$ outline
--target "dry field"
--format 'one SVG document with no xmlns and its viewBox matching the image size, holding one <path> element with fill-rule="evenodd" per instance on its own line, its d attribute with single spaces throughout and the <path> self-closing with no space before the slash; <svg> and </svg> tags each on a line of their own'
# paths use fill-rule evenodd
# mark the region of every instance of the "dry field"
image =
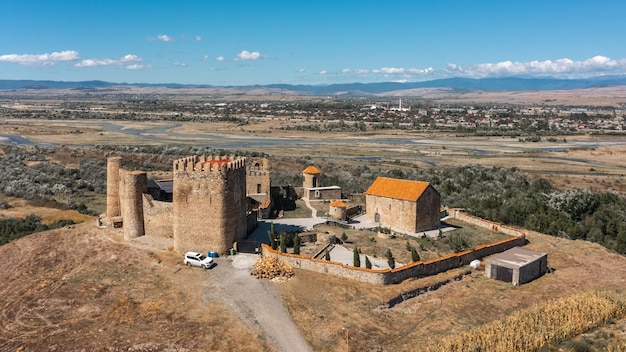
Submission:
<svg viewBox="0 0 626 352">
<path fill-rule="evenodd" d="M 313 348 L 322 351 L 346 351 L 346 328 L 351 350 L 416 351 L 426 350 L 428 346 L 436 347 L 441 338 L 467 331 L 471 328 L 502 319 L 516 311 L 536 306 L 556 298 L 566 297 L 582 291 L 599 289 L 623 291 L 626 287 L 626 258 L 609 252 L 601 246 L 581 241 L 572 241 L 539 234 L 528 234 L 529 248 L 549 252 L 549 265 L 554 271 L 526 285 L 515 287 L 503 282 L 485 278 L 481 272 L 477 272 L 428 293 L 409 300 L 389 309 L 379 309 L 381 304 L 392 297 L 415 288 L 427 286 L 460 274 L 461 268 L 423 279 L 408 280 L 398 285 L 382 287 L 334 278 L 320 274 L 297 270 L 295 278 L 279 285 L 292 315 Z M 622 330 L 622 339 L 626 337 Z"/>
</svg>

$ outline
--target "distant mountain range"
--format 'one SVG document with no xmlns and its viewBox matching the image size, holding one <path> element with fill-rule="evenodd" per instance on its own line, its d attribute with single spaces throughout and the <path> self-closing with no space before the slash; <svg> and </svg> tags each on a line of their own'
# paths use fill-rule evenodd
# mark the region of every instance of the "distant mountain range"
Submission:
<svg viewBox="0 0 626 352">
<path fill-rule="evenodd" d="M 85 81 L 79 82 L 28 80 L 0 80 L 0 90 L 39 89 L 92 89 L 116 87 L 154 87 L 175 89 L 180 88 L 225 88 L 238 90 L 263 89 L 281 90 L 287 92 L 314 95 L 345 95 L 352 96 L 373 95 L 417 89 L 429 88 L 448 89 L 459 92 L 483 91 L 487 92 L 522 91 L 565 90 L 622 85 L 626 85 L 626 75 L 618 76 L 603 76 L 581 79 L 531 78 L 520 78 L 516 77 L 472 79 L 466 78 L 451 78 L 417 82 L 405 82 L 356 83 L 321 85 L 301 85 L 279 84 L 240 86 L 224 86 L 171 84 L 117 83 L 102 81 Z"/>
</svg>

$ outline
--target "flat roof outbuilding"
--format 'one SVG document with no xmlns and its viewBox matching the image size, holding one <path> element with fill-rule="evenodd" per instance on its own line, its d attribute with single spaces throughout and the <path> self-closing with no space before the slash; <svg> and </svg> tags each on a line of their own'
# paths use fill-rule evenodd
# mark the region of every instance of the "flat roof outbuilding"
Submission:
<svg viewBox="0 0 626 352">
<path fill-rule="evenodd" d="M 486 277 L 494 278 L 503 281 L 510 282 L 514 285 L 520 285 L 531 281 L 541 276 L 547 272 L 547 253 L 535 251 L 521 247 L 515 247 L 494 256 L 486 260 L 485 273 Z"/>
</svg>

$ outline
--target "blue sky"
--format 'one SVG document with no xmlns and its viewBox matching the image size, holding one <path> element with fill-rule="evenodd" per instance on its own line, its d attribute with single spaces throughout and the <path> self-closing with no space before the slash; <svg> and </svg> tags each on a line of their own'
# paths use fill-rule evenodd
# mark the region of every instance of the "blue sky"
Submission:
<svg viewBox="0 0 626 352">
<path fill-rule="evenodd" d="M 419 81 L 450 77 L 467 77 L 546 76 L 568 78 L 602 75 L 626 74 L 626 1 L 529 0 L 521 1 L 409 0 L 365 1 L 281 1 L 199 0 L 195 1 L 125 0 L 3 0 L 0 4 L 0 79 L 26 79 L 71 81 L 102 80 L 113 82 L 242 85 L 279 83 L 300 84 L 321 84 L 358 82 Z"/>
</svg>

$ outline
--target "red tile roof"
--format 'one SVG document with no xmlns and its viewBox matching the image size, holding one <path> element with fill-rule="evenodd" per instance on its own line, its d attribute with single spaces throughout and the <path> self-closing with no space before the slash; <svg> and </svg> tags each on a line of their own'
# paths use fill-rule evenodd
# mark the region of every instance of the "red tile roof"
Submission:
<svg viewBox="0 0 626 352">
<path fill-rule="evenodd" d="M 421 196 L 430 184 L 427 182 L 397 179 L 382 177 L 378 177 L 372 184 L 366 192 L 365 194 L 404 200 L 417 201 Z"/>
<path fill-rule="evenodd" d="M 215 160 L 214 159 L 208 160 L 202 163 L 202 168 L 206 168 L 206 165 L 209 164 L 209 168 L 214 168 L 216 164 L 218 168 L 221 168 L 223 165 L 228 163 L 232 161 L 228 159 Z"/>
<path fill-rule="evenodd" d="M 334 200 L 328 205 L 335 207 L 346 207 L 347 205 L 343 202 L 340 200 Z"/>
<path fill-rule="evenodd" d="M 309 166 L 301 172 L 303 172 L 303 174 L 320 174 L 321 172 L 317 167 L 313 166 Z"/>
</svg>

